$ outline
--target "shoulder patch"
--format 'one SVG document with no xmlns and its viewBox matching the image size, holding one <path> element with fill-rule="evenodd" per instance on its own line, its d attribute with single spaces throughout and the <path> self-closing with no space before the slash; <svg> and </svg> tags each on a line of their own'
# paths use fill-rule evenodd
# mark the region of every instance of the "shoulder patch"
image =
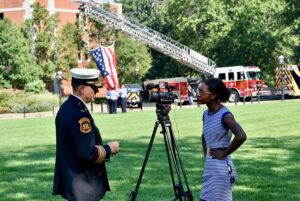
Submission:
<svg viewBox="0 0 300 201">
<path fill-rule="evenodd" d="M 83 133 L 85 133 L 85 134 L 90 132 L 91 130 L 91 126 L 90 119 L 86 117 L 84 117 L 79 120 L 80 127 L 80 131 Z"/>
</svg>

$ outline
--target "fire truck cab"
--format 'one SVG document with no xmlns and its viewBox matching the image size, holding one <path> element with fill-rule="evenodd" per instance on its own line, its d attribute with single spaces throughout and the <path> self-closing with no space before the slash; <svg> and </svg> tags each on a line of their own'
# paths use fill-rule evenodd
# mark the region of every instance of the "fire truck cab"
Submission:
<svg viewBox="0 0 300 201">
<path fill-rule="evenodd" d="M 230 67 L 218 67 L 215 72 L 214 77 L 221 79 L 225 83 L 226 87 L 231 89 L 232 93 L 229 99 L 230 102 L 238 101 L 242 98 L 249 99 L 250 97 L 265 96 L 271 95 L 270 90 L 266 90 L 267 86 L 265 84 L 264 80 L 261 79 L 260 68 L 255 66 L 232 66 Z"/>
</svg>

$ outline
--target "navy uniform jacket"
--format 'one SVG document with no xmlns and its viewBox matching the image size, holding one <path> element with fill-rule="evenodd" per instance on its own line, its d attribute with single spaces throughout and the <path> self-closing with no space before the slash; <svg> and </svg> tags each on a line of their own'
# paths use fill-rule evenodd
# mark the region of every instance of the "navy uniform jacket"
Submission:
<svg viewBox="0 0 300 201">
<path fill-rule="evenodd" d="M 95 201 L 100 199 L 105 195 L 106 191 L 110 190 L 104 161 L 109 159 L 111 151 L 108 145 L 102 145 L 102 140 L 98 128 L 95 126 L 94 121 L 84 103 L 78 98 L 72 95 L 71 95 L 61 107 L 57 114 L 56 119 L 56 156 L 55 171 L 53 189 L 53 195 L 60 195 L 68 200 L 77 201 Z"/>
</svg>

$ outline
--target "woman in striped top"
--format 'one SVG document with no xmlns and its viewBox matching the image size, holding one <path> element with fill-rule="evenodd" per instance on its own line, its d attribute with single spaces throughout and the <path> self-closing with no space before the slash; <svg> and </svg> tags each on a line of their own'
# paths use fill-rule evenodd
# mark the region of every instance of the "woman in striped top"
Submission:
<svg viewBox="0 0 300 201">
<path fill-rule="evenodd" d="M 227 101 L 230 95 L 230 91 L 219 78 L 211 78 L 199 84 L 199 92 L 197 96 L 198 102 L 206 105 L 208 109 L 203 114 L 203 125 L 202 142 L 205 164 L 202 177 L 203 181 L 200 197 L 200 201 L 232 201 L 232 189 L 236 180 L 237 174 L 232 160 L 230 154 L 237 150 L 247 137 L 241 126 L 236 122 L 232 113 L 223 105 L 220 103 Z M 231 142 L 231 135 L 234 134 L 233 140 Z"/>
</svg>

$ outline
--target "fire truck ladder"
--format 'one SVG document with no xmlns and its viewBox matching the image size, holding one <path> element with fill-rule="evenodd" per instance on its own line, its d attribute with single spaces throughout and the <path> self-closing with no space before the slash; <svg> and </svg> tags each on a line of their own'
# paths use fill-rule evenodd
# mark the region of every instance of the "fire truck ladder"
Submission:
<svg viewBox="0 0 300 201">
<path fill-rule="evenodd" d="M 119 30 L 146 44 L 152 48 L 173 58 L 179 62 L 197 71 L 202 73 L 206 76 L 210 76 L 214 74 L 215 70 L 215 64 L 213 61 L 188 47 L 179 43 L 172 39 L 156 31 L 145 26 L 126 17 L 122 15 L 115 14 L 111 12 L 104 10 L 100 4 L 92 1 L 84 0 L 74 0 L 73 2 L 77 3 L 80 7 L 81 11 L 85 13 L 85 15 L 97 21 L 109 26 L 115 30 Z"/>
</svg>

